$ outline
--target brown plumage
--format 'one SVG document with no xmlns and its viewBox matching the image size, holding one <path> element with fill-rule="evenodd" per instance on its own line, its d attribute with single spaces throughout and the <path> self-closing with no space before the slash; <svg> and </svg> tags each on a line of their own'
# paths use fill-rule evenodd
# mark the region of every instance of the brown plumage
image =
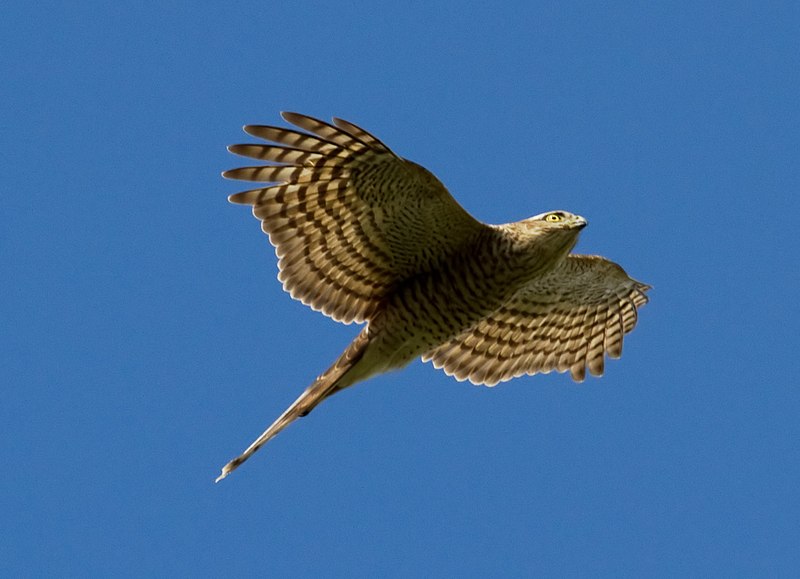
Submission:
<svg viewBox="0 0 800 579">
<path fill-rule="evenodd" d="M 374 136 L 346 121 L 334 118 L 334 125 L 295 113 L 283 113 L 284 119 L 306 132 L 266 126 L 245 126 L 245 132 L 276 144 L 231 145 L 230 152 L 270 163 L 226 171 L 224 177 L 271 184 L 230 196 L 230 202 L 250 205 L 279 256 L 279 279 L 292 297 L 341 322 L 368 322 L 365 328 L 334 364 L 314 382 L 243 454 L 226 465 L 217 480 L 221 480 L 296 418 L 303 416 L 331 394 L 384 371 L 402 367 L 419 356 L 456 378 L 490 386 L 523 374 L 570 371 L 573 380 L 583 381 L 586 370 L 599 377 L 603 373 L 605 356 L 620 357 L 623 337 L 636 324 L 637 308 L 646 303 L 648 286 L 629 278 L 621 267 L 600 257 L 569 254 L 586 220 L 564 211 L 550 212 L 505 225 L 485 225 L 468 214 L 428 170 L 399 157 Z"/>
</svg>

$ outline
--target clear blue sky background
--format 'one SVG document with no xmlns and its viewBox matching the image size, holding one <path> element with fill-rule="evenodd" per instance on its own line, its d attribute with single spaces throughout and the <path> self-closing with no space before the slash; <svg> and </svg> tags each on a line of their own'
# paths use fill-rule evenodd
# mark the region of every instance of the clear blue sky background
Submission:
<svg viewBox="0 0 800 579">
<path fill-rule="evenodd" d="M 800 565 L 800 387 L 797 376 L 798 287 L 799 19 L 797 2 L 719 2 L 491 3 L 358 1 L 331 3 L 21 3 L 5 5 L 0 31 L 2 197 L 0 337 L 2 478 L 1 574 L 136 576 L 372 576 L 381 575 L 754 576 L 795 574 Z M 225 201 L 238 187 L 218 174 L 240 163 L 224 146 L 248 140 L 240 125 L 278 123 L 284 109 L 354 120 L 439 176 L 468 210 L 487 222 L 505 222 L 559 207 L 589 218 L 577 251 L 606 255 L 655 288 L 620 361 L 609 362 L 605 378 L 575 385 L 564 375 L 526 377 L 490 390 L 459 383 L 421 362 L 336 396 L 288 430 L 222 484 L 212 484 L 220 466 L 250 443 L 348 343 L 358 328 L 339 325 L 291 300 L 279 287 L 273 251 L 248 210 Z"/>
</svg>

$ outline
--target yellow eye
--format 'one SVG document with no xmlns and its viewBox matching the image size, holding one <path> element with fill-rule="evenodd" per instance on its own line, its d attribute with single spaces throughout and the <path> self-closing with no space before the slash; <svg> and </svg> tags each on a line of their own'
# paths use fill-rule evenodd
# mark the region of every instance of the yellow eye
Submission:
<svg viewBox="0 0 800 579">
<path fill-rule="evenodd" d="M 556 213 L 551 213 L 547 215 L 546 214 L 545 220 L 552 223 L 559 222 L 563 220 L 562 216 Z"/>
</svg>

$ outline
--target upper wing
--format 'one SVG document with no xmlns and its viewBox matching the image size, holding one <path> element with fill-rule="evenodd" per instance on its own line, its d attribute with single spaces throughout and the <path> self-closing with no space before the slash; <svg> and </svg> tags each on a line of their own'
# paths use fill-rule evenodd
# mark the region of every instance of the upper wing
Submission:
<svg viewBox="0 0 800 579">
<path fill-rule="evenodd" d="M 245 132 L 277 145 L 245 144 L 228 147 L 232 153 L 270 162 L 266 165 L 233 169 L 222 174 L 226 178 L 272 183 L 268 186 L 232 195 L 230 202 L 252 205 L 279 257 L 279 278 L 291 296 L 344 323 L 366 321 L 392 286 L 409 276 L 432 267 L 485 226 L 469 215 L 429 171 L 397 156 L 375 137 L 349 122 L 334 118 L 334 125 L 294 113 L 283 113 L 282 118 L 308 132 L 265 126 L 245 126 Z"/>
<path fill-rule="evenodd" d="M 526 285 L 501 307 L 455 338 L 427 353 L 423 358 L 458 379 L 491 386 L 524 374 L 570 371 L 573 379 L 579 382 L 584 379 L 587 365 L 591 375 L 603 375 L 605 354 L 612 358 L 621 357 L 623 336 L 633 329 L 637 320 L 637 308 L 649 301 L 645 293 L 650 287 L 628 277 L 620 266 L 598 256 L 568 255 L 554 271 Z"/>
</svg>

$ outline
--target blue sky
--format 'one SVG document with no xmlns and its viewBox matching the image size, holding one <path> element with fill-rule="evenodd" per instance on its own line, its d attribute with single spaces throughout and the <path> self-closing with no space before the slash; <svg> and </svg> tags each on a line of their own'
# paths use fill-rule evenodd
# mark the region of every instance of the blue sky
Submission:
<svg viewBox="0 0 800 579">
<path fill-rule="evenodd" d="M 800 392 L 796 375 L 798 308 L 798 82 L 800 14 L 791 2 L 508 3 L 493 9 L 488 4 L 356 2 L 344 3 L 11 3 L 0 26 L 4 227 L 0 230 L 3 478 L 0 568 L 4 575 L 201 576 L 479 576 L 484 575 L 613 576 L 787 576 L 799 567 Z M 241 189 L 218 174 L 240 163 L 224 146 L 248 140 L 243 123 L 278 124 L 280 109 L 352 120 L 376 134 L 398 153 L 430 168 L 471 213 L 488 222 L 512 221 L 552 209 L 567 209 L 589 219 L 576 251 L 606 255 L 655 288 L 621 360 L 608 363 L 606 377 L 576 385 L 563 375 L 525 377 L 489 390 L 462 384 L 420 362 L 337 395 L 277 438 L 222 484 L 212 484 L 221 466 L 250 443 L 348 343 L 358 328 L 336 324 L 281 292 L 273 251 L 247 209 L 227 204 L 226 196 Z"/>
</svg>

